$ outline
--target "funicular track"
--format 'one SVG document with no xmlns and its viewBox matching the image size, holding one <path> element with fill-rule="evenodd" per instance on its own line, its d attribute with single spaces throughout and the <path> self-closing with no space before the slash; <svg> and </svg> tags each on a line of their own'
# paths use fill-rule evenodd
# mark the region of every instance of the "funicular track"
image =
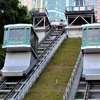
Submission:
<svg viewBox="0 0 100 100">
<path fill-rule="evenodd" d="M 42 71 L 48 63 L 49 62 L 51 58 L 54 54 L 65 38 L 66 36 L 66 34 L 64 34 L 64 30 L 65 32 L 64 28 L 60 29 L 58 29 L 58 30 L 53 27 L 53 28 L 45 37 L 41 42 L 38 47 L 38 52 L 39 56 L 37 60 L 37 63 L 36 64 L 27 76 L 23 77 L 9 77 L 11 78 L 6 77 L 2 77 L 0 81 L 0 100 L 22 100 L 27 92 L 29 91 L 30 87 L 34 84 L 36 80 L 39 76 Z"/>
<path fill-rule="evenodd" d="M 100 100 L 100 80 L 92 80 L 90 81 L 91 80 L 88 81 L 84 79 L 86 78 L 82 77 L 82 71 L 83 67 L 82 69 L 83 65 L 83 56 L 80 56 L 78 59 L 75 66 L 73 71 L 72 74 L 72 75 L 66 89 L 63 97 L 62 100 Z M 80 59 L 81 57 L 81 60 L 78 60 Z M 78 69 L 75 68 L 79 67 L 78 68 Z M 74 70 L 76 69 L 77 71 Z M 76 71 L 76 75 L 75 73 Z"/>
<path fill-rule="evenodd" d="M 76 96 L 75 100 L 100 100 L 100 81 L 85 81 L 85 80 L 81 78 L 79 84 L 76 94 Z"/>
</svg>

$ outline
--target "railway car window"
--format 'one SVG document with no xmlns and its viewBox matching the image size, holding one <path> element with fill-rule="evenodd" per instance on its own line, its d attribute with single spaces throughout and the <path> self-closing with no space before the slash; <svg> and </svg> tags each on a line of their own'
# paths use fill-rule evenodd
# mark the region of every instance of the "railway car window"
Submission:
<svg viewBox="0 0 100 100">
<path fill-rule="evenodd" d="M 99 29 L 100 28 L 95 28 L 94 31 L 94 40 L 99 40 L 99 34 L 100 36 Z"/>
<path fill-rule="evenodd" d="M 5 35 L 4 39 L 6 42 L 8 34 L 8 29 L 5 29 Z"/>
<path fill-rule="evenodd" d="M 20 28 L 19 31 L 19 40 L 24 40 L 25 30 L 25 28 Z"/>
<path fill-rule="evenodd" d="M 14 29 L 10 29 L 9 34 L 9 40 L 23 40 L 24 39 L 25 29 L 26 28 L 12 28 Z"/>
<path fill-rule="evenodd" d="M 9 32 L 9 40 L 14 40 L 14 29 L 10 29 Z"/>
<path fill-rule="evenodd" d="M 87 37 L 86 31 L 86 27 L 83 31 L 83 41 L 86 41 Z"/>
<path fill-rule="evenodd" d="M 14 29 L 14 34 L 15 40 L 18 40 L 18 35 L 19 37 L 18 30 L 19 29 Z"/>
<path fill-rule="evenodd" d="M 88 38 L 89 40 L 93 40 L 93 35 L 94 31 L 93 33 L 93 28 L 89 28 L 88 31 Z"/>
<path fill-rule="evenodd" d="M 29 40 L 30 34 L 30 29 L 28 27 L 26 30 L 26 40 Z"/>
</svg>

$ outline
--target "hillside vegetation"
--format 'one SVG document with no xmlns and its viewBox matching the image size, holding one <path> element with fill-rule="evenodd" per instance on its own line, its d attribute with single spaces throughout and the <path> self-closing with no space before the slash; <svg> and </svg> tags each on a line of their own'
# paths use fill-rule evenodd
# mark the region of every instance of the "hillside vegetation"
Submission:
<svg viewBox="0 0 100 100">
<path fill-rule="evenodd" d="M 3 66 L 4 61 L 5 53 L 2 49 L 3 38 L 4 34 L 4 25 L 11 24 L 26 23 L 32 23 L 32 18 L 31 11 L 29 12 L 26 6 L 21 5 L 21 1 L 20 3 L 19 0 L 0 0 L 0 70 Z"/>
<path fill-rule="evenodd" d="M 81 38 L 73 38 L 71 39 L 66 39 L 60 47 L 54 56 L 44 70 L 40 76 L 37 80 L 36 82 L 25 97 L 24 100 L 61 100 L 63 95 L 68 82 L 74 66 L 80 51 L 81 42 Z"/>
</svg>

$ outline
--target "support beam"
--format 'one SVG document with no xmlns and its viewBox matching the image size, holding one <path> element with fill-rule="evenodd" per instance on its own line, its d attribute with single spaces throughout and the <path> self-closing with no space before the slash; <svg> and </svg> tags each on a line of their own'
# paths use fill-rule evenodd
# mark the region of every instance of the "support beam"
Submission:
<svg viewBox="0 0 100 100">
<path fill-rule="evenodd" d="M 46 22 L 46 18 L 44 16 L 44 28 L 45 30 Z"/>
<path fill-rule="evenodd" d="M 68 15 L 67 18 L 67 27 L 69 25 L 68 20 Z"/>
<path fill-rule="evenodd" d="M 33 27 L 35 27 L 35 17 L 33 17 Z"/>
<path fill-rule="evenodd" d="M 43 17 L 38 23 L 38 24 L 35 25 L 35 29 L 44 19 Z"/>
<path fill-rule="evenodd" d="M 70 26 L 79 18 L 79 14 L 72 22 L 69 26 Z"/>
<path fill-rule="evenodd" d="M 80 16 L 87 24 L 89 24 L 85 19 L 84 17 Z"/>
<path fill-rule="evenodd" d="M 91 15 L 91 23 L 93 23 L 93 15 Z"/>
</svg>

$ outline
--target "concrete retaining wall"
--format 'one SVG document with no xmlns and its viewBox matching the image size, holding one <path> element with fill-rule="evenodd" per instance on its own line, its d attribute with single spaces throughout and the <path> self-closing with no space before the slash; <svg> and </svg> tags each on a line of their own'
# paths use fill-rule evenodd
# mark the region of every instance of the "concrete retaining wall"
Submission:
<svg viewBox="0 0 100 100">
<path fill-rule="evenodd" d="M 82 37 L 82 31 L 80 26 L 78 27 L 74 26 L 76 27 L 72 26 L 74 27 L 66 27 L 66 35 L 67 33 L 69 38 L 73 38 Z"/>
</svg>

